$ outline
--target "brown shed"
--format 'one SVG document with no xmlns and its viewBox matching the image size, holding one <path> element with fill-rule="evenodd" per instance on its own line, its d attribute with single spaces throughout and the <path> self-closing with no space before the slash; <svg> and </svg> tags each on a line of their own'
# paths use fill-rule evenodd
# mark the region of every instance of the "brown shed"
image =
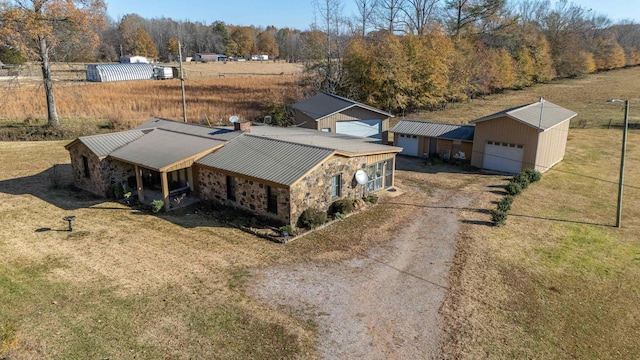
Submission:
<svg viewBox="0 0 640 360">
<path fill-rule="evenodd" d="M 332 94 L 320 93 L 314 96 L 294 104 L 296 126 L 327 132 L 336 133 L 368 138 L 384 144 L 388 143 L 389 118 L 393 115 L 358 102 Z"/>
<path fill-rule="evenodd" d="M 528 168 L 534 168 L 540 172 L 544 172 L 563 159 L 565 152 L 570 120 L 578 114 L 553 103 L 541 99 L 537 102 L 509 109 L 472 121 L 476 126 L 471 164 L 480 168 L 508 173 L 516 173 Z"/>
</svg>

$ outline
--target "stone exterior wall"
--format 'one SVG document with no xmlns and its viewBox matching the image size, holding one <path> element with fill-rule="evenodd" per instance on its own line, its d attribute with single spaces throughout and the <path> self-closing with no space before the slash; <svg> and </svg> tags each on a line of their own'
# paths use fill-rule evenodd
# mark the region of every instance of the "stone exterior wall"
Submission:
<svg viewBox="0 0 640 360">
<path fill-rule="evenodd" d="M 349 158 L 336 155 L 312 171 L 294 185 L 291 189 L 291 216 L 292 224 L 296 224 L 300 216 L 305 209 L 312 207 L 316 207 L 322 210 L 328 210 L 331 204 L 338 199 L 343 198 L 360 198 L 362 195 L 363 187 L 355 182 L 355 174 L 357 170 L 364 169 L 366 162 L 365 156 Z M 331 198 L 331 181 L 332 177 L 341 173 L 342 184 L 340 197 L 336 198 Z"/>
<path fill-rule="evenodd" d="M 74 183 L 77 187 L 98 195 L 107 197 L 112 194 L 112 190 L 114 185 L 119 182 L 126 182 L 128 178 L 135 175 L 135 167 L 129 164 L 107 159 L 100 159 L 82 143 L 78 143 L 69 149 Z M 83 160 L 83 156 L 87 157 L 89 166 L 89 177 L 85 176 Z"/>
<path fill-rule="evenodd" d="M 69 149 L 71 162 L 73 179 L 74 185 L 97 195 L 104 196 L 106 195 L 106 190 L 102 174 L 102 167 L 100 159 L 83 144 L 79 142 Z M 83 156 L 87 157 L 89 166 L 89 178 L 85 174 L 83 160 Z"/>
<path fill-rule="evenodd" d="M 274 219 L 285 224 L 290 224 L 289 188 L 271 186 L 272 191 L 276 192 L 277 198 L 277 215 L 267 210 L 267 185 L 256 180 L 234 176 L 236 180 L 235 201 L 227 198 L 227 174 L 217 170 L 204 167 L 197 167 L 197 179 L 200 198 L 216 201 L 227 206 L 235 207 L 251 211 L 259 215 Z"/>
<path fill-rule="evenodd" d="M 106 196 L 111 196 L 114 185 L 121 182 L 123 186 L 129 182 L 129 178 L 135 178 L 135 167 L 134 165 L 107 158 L 101 161 L 105 190 Z M 135 179 L 131 179 L 133 183 L 129 186 L 131 190 L 136 190 Z"/>
</svg>

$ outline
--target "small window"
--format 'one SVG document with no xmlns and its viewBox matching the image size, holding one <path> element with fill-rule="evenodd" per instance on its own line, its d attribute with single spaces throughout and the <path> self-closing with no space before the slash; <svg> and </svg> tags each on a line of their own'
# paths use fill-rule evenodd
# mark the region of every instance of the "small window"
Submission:
<svg viewBox="0 0 640 360">
<path fill-rule="evenodd" d="M 509 144 L 509 147 L 513 147 L 511 148 L 515 147 L 515 144 Z"/>
<path fill-rule="evenodd" d="M 331 132 L 331 128 L 322 128 L 321 131 L 324 132 Z"/>
<path fill-rule="evenodd" d="M 493 141 L 488 141 L 487 144 L 492 145 L 493 145 Z"/>
<path fill-rule="evenodd" d="M 340 174 L 333 176 L 331 180 L 331 197 L 333 198 L 337 198 L 341 196 L 341 185 L 342 181 L 341 178 L 341 174 Z"/>
<path fill-rule="evenodd" d="M 412 135 L 412 139 L 413 137 L 414 139 L 418 137 L 416 135 Z"/>
<path fill-rule="evenodd" d="M 267 211 L 274 214 L 277 214 L 277 193 L 272 187 L 268 186 L 267 187 Z"/>
<path fill-rule="evenodd" d="M 232 201 L 236 201 L 236 182 L 235 177 L 230 176 L 226 176 L 226 183 L 227 199 Z"/>
<path fill-rule="evenodd" d="M 90 178 L 90 171 L 89 166 L 88 157 L 83 155 L 82 158 L 83 163 L 84 177 L 89 178 Z"/>
<path fill-rule="evenodd" d="M 523 145 L 517 145 L 517 148 L 521 148 L 519 149 L 523 148 Z"/>
</svg>

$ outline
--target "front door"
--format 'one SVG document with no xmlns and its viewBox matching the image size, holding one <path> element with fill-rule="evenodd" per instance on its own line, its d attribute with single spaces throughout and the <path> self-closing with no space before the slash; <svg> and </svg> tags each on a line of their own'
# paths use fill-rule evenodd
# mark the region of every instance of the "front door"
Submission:
<svg viewBox="0 0 640 360">
<path fill-rule="evenodd" d="M 385 162 L 385 183 L 384 185 L 385 189 L 388 188 L 392 187 L 393 183 L 393 181 L 394 159 L 390 159 Z"/>
</svg>

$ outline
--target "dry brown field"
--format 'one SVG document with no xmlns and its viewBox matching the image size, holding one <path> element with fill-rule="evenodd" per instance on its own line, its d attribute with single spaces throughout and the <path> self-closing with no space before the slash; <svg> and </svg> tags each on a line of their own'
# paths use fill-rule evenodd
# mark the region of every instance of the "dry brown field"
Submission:
<svg viewBox="0 0 640 360">
<path fill-rule="evenodd" d="M 304 87 L 299 85 L 301 66 L 296 64 L 253 61 L 255 62 L 193 63 L 185 65 L 186 76 L 185 87 L 188 121 L 216 124 L 227 124 L 229 117 L 234 115 L 244 119 L 257 120 L 269 115 L 274 106 L 281 106 L 286 102 L 296 101 L 304 97 Z M 155 80 L 100 83 L 84 82 L 84 65 L 72 64 L 57 64 L 54 69 L 56 105 L 63 127 L 92 126 L 97 132 L 99 127 L 114 121 L 123 127 L 129 127 L 154 117 L 182 120 L 183 112 L 180 80 L 176 79 L 159 81 Z M 44 124 L 46 117 L 46 103 L 43 89 L 36 75 L 37 69 L 23 70 L 34 77 L 8 78 L 0 82 L 0 100 L 3 110 L 0 114 L 0 123 L 15 123 Z"/>
</svg>

